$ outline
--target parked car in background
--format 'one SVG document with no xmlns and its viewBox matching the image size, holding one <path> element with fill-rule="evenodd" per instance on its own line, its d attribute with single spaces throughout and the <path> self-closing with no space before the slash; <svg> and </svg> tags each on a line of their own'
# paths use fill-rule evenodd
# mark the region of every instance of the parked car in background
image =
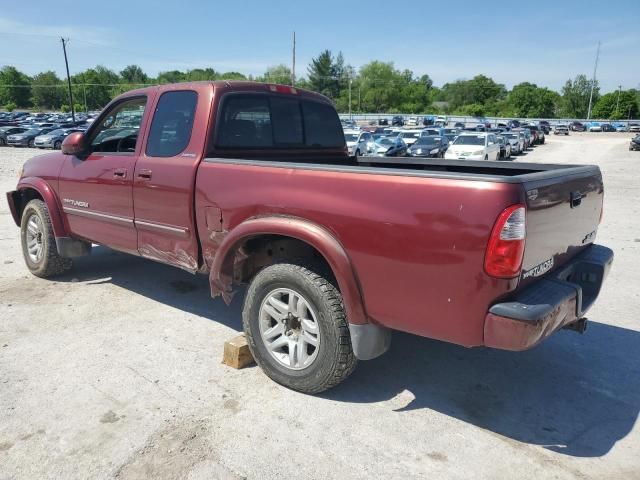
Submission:
<svg viewBox="0 0 640 480">
<path fill-rule="evenodd" d="M 448 140 L 444 137 L 436 136 L 422 136 L 407 149 L 407 155 L 410 156 L 430 158 L 442 158 L 449 146 Z"/>
<path fill-rule="evenodd" d="M 500 148 L 495 134 L 491 133 L 470 133 L 464 132 L 459 135 L 454 142 L 450 145 L 445 154 L 445 159 L 458 160 L 498 160 L 500 155 Z"/>
<path fill-rule="evenodd" d="M 401 116 L 393 116 L 392 118 L 391 125 L 394 126 L 404 126 L 404 118 Z"/>
<path fill-rule="evenodd" d="M 515 128 L 519 128 L 521 125 L 520 121 L 518 120 L 509 120 L 507 123 L 507 128 L 511 129 Z"/>
<path fill-rule="evenodd" d="M 375 139 L 375 149 L 373 153 L 376 156 L 404 156 L 407 151 L 407 145 L 400 136 L 383 136 Z"/>
<path fill-rule="evenodd" d="M 28 128 L 24 127 L 9 126 L 0 127 L 0 146 L 5 146 L 7 143 L 7 137 L 10 135 L 19 134 L 24 132 L 28 130 Z"/>
<path fill-rule="evenodd" d="M 630 151 L 635 150 L 640 150 L 640 135 L 637 135 L 637 136 L 632 139 L 631 139 L 630 143 L 629 148 Z"/>
<path fill-rule="evenodd" d="M 546 140 L 545 136 L 544 131 L 537 126 L 538 125 L 527 125 L 523 128 L 525 128 L 531 131 L 531 132 L 534 137 L 534 143 L 539 144 L 544 144 Z"/>
<path fill-rule="evenodd" d="M 455 139 L 456 139 L 459 134 L 447 134 L 445 135 L 444 136 L 444 140 L 445 138 L 449 146 L 450 145 L 451 145 Z"/>
<path fill-rule="evenodd" d="M 540 128 L 545 134 L 545 135 L 550 133 L 551 127 L 548 121 L 544 120 L 538 122 L 538 125 Z"/>
<path fill-rule="evenodd" d="M 382 118 L 378 119 L 378 125 L 383 126 L 388 126 L 389 124 L 389 122 L 387 118 Z"/>
<path fill-rule="evenodd" d="M 34 146 L 37 148 L 48 148 L 58 150 L 60 149 L 63 141 L 68 135 L 74 132 L 81 132 L 85 129 L 75 128 L 67 128 L 65 129 L 56 129 L 42 135 L 35 137 L 34 142 Z"/>
<path fill-rule="evenodd" d="M 422 136 L 443 136 L 447 134 L 447 129 L 441 127 L 437 127 L 433 126 L 435 127 L 429 127 L 422 130 L 421 135 Z"/>
<path fill-rule="evenodd" d="M 345 120 L 341 120 L 341 125 L 342 123 L 343 130 L 355 130 L 359 129 L 359 127 L 355 121 L 347 119 L 343 119 Z"/>
<path fill-rule="evenodd" d="M 513 155 L 518 155 L 523 152 L 525 147 L 524 136 L 522 132 L 514 131 L 503 132 L 502 136 L 509 142 L 511 147 L 511 151 Z"/>
<path fill-rule="evenodd" d="M 630 132 L 640 132 L 640 124 L 636 123 L 629 123 L 628 127 Z"/>
<path fill-rule="evenodd" d="M 419 120 L 417 116 L 412 116 L 408 117 L 406 124 L 408 126 L 418 126 L 419 124 Z"/>
<path fill-rule="evenodd" d="M 565 136 L 569 135 L 569 127 L 565 125 L 557 125 L 554 130 L 554 135 L 565 135 Z"/>
<path fill-rule="evenodd" d="M 444 135 L 455 135 L 459 134 L 460 130 L 459 128 L 445 128 L 442 130 Z"/>
<path fill-rule="evenodd" d="M 512 132 L 516 132 L 521 133 L 524 139 L 524 147 L 523 151 L 524 151 L 530 148 L 533 144 L 533 138 L 531 134 L 531 131 L 522 127 L 518 127 L 518 128 L 512 130 Z"/>
<path fill-rule="evenodd" d="M 464 129 L 466 126 L 464 122 L 455 122 L 454 127 L 455 128 L 460 129 Z"/>
<path fill-rule="evenodd" d="M 447 125 L 448 121 L 447 117 L 443 116 L 436 116 L 434 120 L 434 125 L 440 126 L 443 127 Z"/>
<path fill-rule="evenodd" d="M 587 125 L 587 131 L 590 132 L 602 132 L 602 127 L 600 123 L 601 122 L 592 122 Z"/>
<path fill-rule="evenodd" d="M 629 130 L 629 126 L 623 123 L 617 122 L 618 123 L 613 123 L 612 125 L 616 132 L 628 132 Z"/>
<path fill-rule="evenodd" d="M 603 123 L 602 122 L 601 127 L 602 132 L 614 132 L 617 130 L 609 123 Z"/>
<path fill-rule="evenodd" d="M 402 130 L 399 135 L 405 143 L 409 146 L 416 142 L 417 139 L 422 135 L 422 131 L 420 130 Z"/>
<path fill-rule="evenodd" d="M 574 121 L 569 124 L 569 129 L 572 131 L 584 132 L 586 129 L 585 125 L 578 121 Z"/>
<path fill-rule="evenodd" d="M 496 137 L 500 148 L 499 159 L 507 160 L 510 159 L 512 154 L 510 142 L 506 140 L 506 138 L 501 135 L 497 135 Z"/>
<path fill-rule="evenodd" d="M 32 128 L 22 132 L 7 136 L 6 144 L 12 146 L 16 147 L 20 146 L 25 147 L 34 147 L 34 141 L 37 136 L 48 132 L 52 130 L 52 128 Z"/>
</svg>

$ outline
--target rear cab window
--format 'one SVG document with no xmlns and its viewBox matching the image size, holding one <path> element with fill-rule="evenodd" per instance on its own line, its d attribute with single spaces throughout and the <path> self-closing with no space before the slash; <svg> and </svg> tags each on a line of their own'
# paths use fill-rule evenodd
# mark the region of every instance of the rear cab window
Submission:
<svg viewBox="0 0 640 480">
<path fill-rule="evenodd" d="M 345 142 L 342 127 L 335 109 L 329 104 L 304 98 L 272 94 L 250 93 L 229 93 L 222 99 L 213 141 L 216 150 L 224 151 L 243 150 L 285 150 L 289 149 L 302 150 L 332 150 L 344 148 Z"/>
</svg>

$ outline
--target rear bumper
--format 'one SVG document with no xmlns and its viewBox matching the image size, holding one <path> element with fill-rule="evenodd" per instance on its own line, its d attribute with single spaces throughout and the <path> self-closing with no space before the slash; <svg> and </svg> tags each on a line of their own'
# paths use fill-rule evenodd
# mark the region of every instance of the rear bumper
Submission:
<svg viewBox="0 0 640 480">
<path fill-rule="evenodd" d="M 499 303 L 492 306 L 486 316 L 484 327 L 484 345 L 494 348 L 517 351 L 532 348 L 557 330 L 582 318 L 595 301 L 600 291 L 602 284 L 608 273 L 613 260 L 613 251 L 606 247 L 598 245 L 592 245 L 586 249 L 557 271 L 527 287 L 506 302 Z"/>
</svg>

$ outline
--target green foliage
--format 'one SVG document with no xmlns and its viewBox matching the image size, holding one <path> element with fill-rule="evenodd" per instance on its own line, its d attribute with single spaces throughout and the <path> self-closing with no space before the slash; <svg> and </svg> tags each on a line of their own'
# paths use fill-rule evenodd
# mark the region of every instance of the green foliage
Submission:
<svg viewBox="0 0 640 480">
<path fill-rule="evenodd" d="M 587 79 L 586 75 L 582 74 L 576 76 L 574 80 L 568 79 L 562 90 L 562 101 L 561 112 L 563 116 L 571 118 L 587 118 L 589 100 L 591 92 L 592 85 L 594 85 L 593 98 L 594 105 L 599 97 L 599 88 L 597 80 L 595 81 Z"/>
<path fill-rule="evenodd" d="M 55 109 L 59 107 L 67 95 L 66 86 L 54 71 L 47 71 L 35 75 L 32 79 L 33 86 L 31 90 L 32 95 L 31 99 L 34 106 L 41 108 Z"/>
<path fill-rule="evenodd" d="M 639 111 L 639 107 L 636 93 L 632 90 L 607 93 L 600 98 L 594 107 L 592 117 L 602 119 L 617 120 L 631 118 L 637 118 Z"/>
<path fill-rule="evenodd" d="M 550 118 L 554 117 L 558 106 L 560 102 L 560 97 L 557 93 L 545 88 L 541 88 L 534 84 L 524 82 L 513 87 L 507 98 L 507 105 L 511 107 L 514 114 L 514 116 L 526 118 Z"/>
<path fill-rule="evenodd" d="M 144 84 L 148 83 L 149 79 L 148 77 L 138 65 L 130 65 L 123 69 L 120 73 L 120 77 L 123 83 L 130 84 Z"/>
<path fill-rule="evenodd" d="M 18 107 L 26 107 L 30 106 L 30 98 L 31 94 L 29 86 L 31 82 L 29 77 L 12 66 L 4 66 L 0 71 L 0 104 L 14 103 Z"/>
<path fill-rule="evenodd" d="M 260 77 L 256 80 L 265 82 L 286 85 L 291 85 L 292 72 L 290 68 L 283 64 L 279 64 L 281 65 L 272 66 L 268 68 L 263 77 Z"/>
<path fill-rule="evenodd" d="M 16 103 L 10 101 L 4 105 L 4 109 L 9 112 L 13 112 L 17 107 Z"/>
</svg>

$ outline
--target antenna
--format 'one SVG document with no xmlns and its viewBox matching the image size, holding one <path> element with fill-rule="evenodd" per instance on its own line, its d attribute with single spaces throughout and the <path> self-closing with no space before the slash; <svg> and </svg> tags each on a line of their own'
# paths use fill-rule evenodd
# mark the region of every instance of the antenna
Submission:
<svg viewBox="0 0 640 480">
<path fill-rule="evenodd" d="M 600 42 L 599 40 L 598 44 L 596 57 L 594 67 L 594 71 L 593 75 L 591 88 L 589 102 L 587 117 L 587 120 L 589 120 L 591 115 L 593 95 L 595 85 L 596 81 L 596 75 L 599 58 L 600 46 Z"/>
</svg>

